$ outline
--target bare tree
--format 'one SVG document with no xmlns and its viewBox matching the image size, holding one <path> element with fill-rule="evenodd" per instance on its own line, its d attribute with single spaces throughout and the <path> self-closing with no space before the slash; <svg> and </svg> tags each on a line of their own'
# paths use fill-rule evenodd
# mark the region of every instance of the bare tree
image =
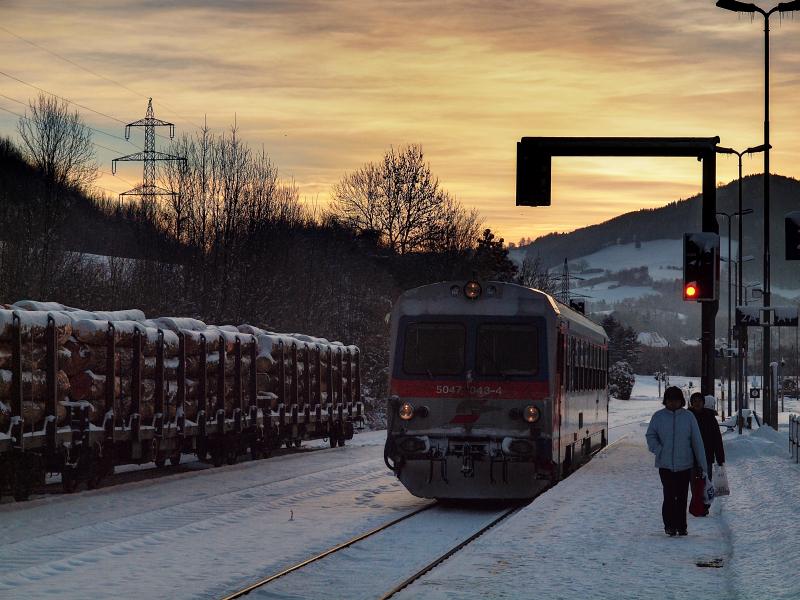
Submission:
<svg viewBox="0 0 800 600">
<path fill-rule="evenodd" d="M 36 201 L 29 204 L 27 218 L 32 237 L 26 251 L 38 265 L 40 277 L 37 293 L 41 296 L 47 294 L 54 265 L 55 256 L 60 244 L 59 229 L 70 210 L 74 190 L 83 189 L 97 177 L 97 166 L 90 130 L 83 122 L 78 112 L 71 112 L 67 102 L 41 93 L 36 99 L 29 102 L 29 111 L 18 121 L 18 132 L 22 141 L 22 152 L 24 157 L 42 176 L 43 188 Z"/>
<path fill-rule="evenodd" d="M 409 145 L 396 150 L 392 148 L 384 156 L 380 164 L 368 163 L 354 172 L 346 175 L 333 188 L 333 201 L 330 212 L 336 220 L 359 232 L 375 231 L 386 246 L 400 254 L 426 249 L 432 246 L 443 229 L 441 216 L 453 210 L 454 202 L 440 186 L 424 159 L 423 149 L 417 145 Z"/>
<path fill-rule="evenodd" d="M 23 155 L 53 186 L 81 188 L 91 183 L 97 177 L 97 165 L 90 130 L 83 122 L 78 112 L 70 112 L 68 103 L 53 96 L 40 94 L 35 101 L 29 102 L 29 114 L 21 118 L 18 124 L 18 131 L 23 143 Z"/>
<path fill-rule="evenodd" d="M 529 252 L 525 257 L 517 277 L 518 284 L 540 290 L 546 293 L 551 294 L 555 293 L 557 285 L 557 280 L 543 264 L 541 258 L 538 254 L 534 256 Z"/>
</svg>

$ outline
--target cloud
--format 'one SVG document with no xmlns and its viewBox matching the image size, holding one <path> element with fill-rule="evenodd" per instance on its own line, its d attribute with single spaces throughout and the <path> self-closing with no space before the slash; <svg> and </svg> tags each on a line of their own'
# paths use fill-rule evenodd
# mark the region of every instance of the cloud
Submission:
<svg viewBox="0 0 800 600">
<path fill-rule="evenodd" d="M 142 117 L 147 97 L 153 96 L 158 116 L 176 122 L 180 134 L 207 120 L 213 129 L 225 130 L 236 118 L 242 137 L 255 146 L 264 145 L 285 177 L 293 177 L 304 194 L 326 203 L 330 186 L 348 171 L 379 157 L 390 145 L 421 143 L 441 183 L 469 207 L 478 207 L 488 224 L 508 239 L 583 226 L 634 208 L 672 201 L 699 188 L 699 167 L 691 162 L 558 161 L 554 175 L 555 193 L 565 200 L 527 220 L 514 205 L 515 142 L 524 135 L 634 135 L 721 136 L 724 144 L 742 148 L 761 142 L 763 67 L 761 24 L 716 8 L 712 2 L 608 0 L 539 0 L 445 0 L 435 3 L 419 0 L 314 0 L 150 1 L 131 3 L 120 0 L 61 3 L 33 0 L 6 10 L 3 27 L 133 89 L 135 93 L 81 70 L 0 31 L 0 47 L 9 69 L 21 78 L 127 122 Z M 794 102 L 800 56 L 800 23 L 775 21 L 773 28 L 773 169 L 792 176 L 800 149 Z M 84 112 L 89 123 L 117 135 L 123 130 L 119 121 Z M 3 93 L 22 101 L 36 93 L 30 87 L 3 80 Z M 719 160 L 718 180 L 735 178 L 736 161 Z M 13 135 L 14 118 L 0 111 L 0 134 Z M 98 137 L 98 142 L 129 152 L 130 144 Z M 129 184 L 110 179 L 102 185 L 127 189 Z M 107 167 L 114 154 L 98 151 Z M 751 161 L 745 168 L 757 172 L 760 163 Z"/>
</svg>

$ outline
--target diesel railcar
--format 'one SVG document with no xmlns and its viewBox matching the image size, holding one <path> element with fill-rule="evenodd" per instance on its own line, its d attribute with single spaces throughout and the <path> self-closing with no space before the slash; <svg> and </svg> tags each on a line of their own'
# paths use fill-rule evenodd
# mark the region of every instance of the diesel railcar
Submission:
<svg viewBox="0 0 800 600">
<path fill-rule="evenodd" d="M 532 497 L 576 469 L 607 443 L 608 421 L 608 338 L 602 327 L 545 293 L 508 282 L 452 281 L 418 287 L 402 294 L 392 312 L 391 327 L 389 420 L 384 460 L 411 493 L 420 497 L 443 499 L 523 499 Z"/>
</svg>

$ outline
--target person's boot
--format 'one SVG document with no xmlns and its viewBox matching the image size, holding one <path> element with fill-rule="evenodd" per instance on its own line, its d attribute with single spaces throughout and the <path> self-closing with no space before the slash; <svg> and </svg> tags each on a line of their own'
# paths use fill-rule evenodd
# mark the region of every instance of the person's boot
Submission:
<svg viewBox="0 0 800 600">
<path fill-rule="evenodd" d="M 665 532 L 668 536 L 672 537 L 676 536 L 677 532 L 676 529 L 667 527 L 665 528 Z"/>
</svg>

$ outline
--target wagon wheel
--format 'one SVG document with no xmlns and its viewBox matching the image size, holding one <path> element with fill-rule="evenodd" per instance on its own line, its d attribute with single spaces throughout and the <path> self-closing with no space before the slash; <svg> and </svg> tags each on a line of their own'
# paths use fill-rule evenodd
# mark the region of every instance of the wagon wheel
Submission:
<svg viewBox="0 0 800 600">
<path fill-rule="evenodd" d="M 74 493 L 77 489 L 78 485 L 78 481 L 72 472 L 72 468 L 62 471 L 62 488 L 65 493 L 69 494 Z"/>
<path fill-rule="evenodd" d="M 333 433 L 329 435 L 329 439 L 330 447 L 332 448 L 336 448 L 337 446 L 337 440 L 336 436 Z"/>
<path fill-rule="evenodd" d="M 180 450 L 177 450 L 169 456 L 169 460 L 171 465 L 176 466 L 180 464 L 181 460 L 181 454 Z"/>
<path fill-rule="evenodd" d="M 291 449 L 293 445 L 293 441 L 291 439 L 287 439 L 285 442 L 285 445 L 287 449 Z"/>
<path fill-rule="evenodd" d="M 163 468 L 165 466 L 167 458 L 165 454 L 163 453 L 158 453 L 154 460 L 155 465 L 159 468 Z"/>
<path fill-rule="evenodd" d="M 262 451 L 261 446 L 259 442 L 253 442 L 250 447 L 251 460 L 259 460 L 262 455 Z"/>
<path fill-rule="evenodd" d="M 235 465 L 238 459 L 238 453 L 236 449 L 230 449 L 226 454 L 226 461 L 228 465 Z"/>
<path fill-rule="evenodd" d="M 338 446 L 340 447 L 344 447 L 345 445 L 346 440 L 345 440 L 344 436 L 338 438 Z"/>
<path fill-rule="evenodd" d="M 222 466 L 225 457 L 223 451 L 220 449 L 215 449 L 212 453 L 212 459 L 214 467 L 218 467 Z"/>
<path fill-rule="evenodd" d="M 302 440 L 300 439 L 295 439 L 294 442 L 294 446 L 295 448 L 299 448 L 301 445 Z"/>
</svg>

